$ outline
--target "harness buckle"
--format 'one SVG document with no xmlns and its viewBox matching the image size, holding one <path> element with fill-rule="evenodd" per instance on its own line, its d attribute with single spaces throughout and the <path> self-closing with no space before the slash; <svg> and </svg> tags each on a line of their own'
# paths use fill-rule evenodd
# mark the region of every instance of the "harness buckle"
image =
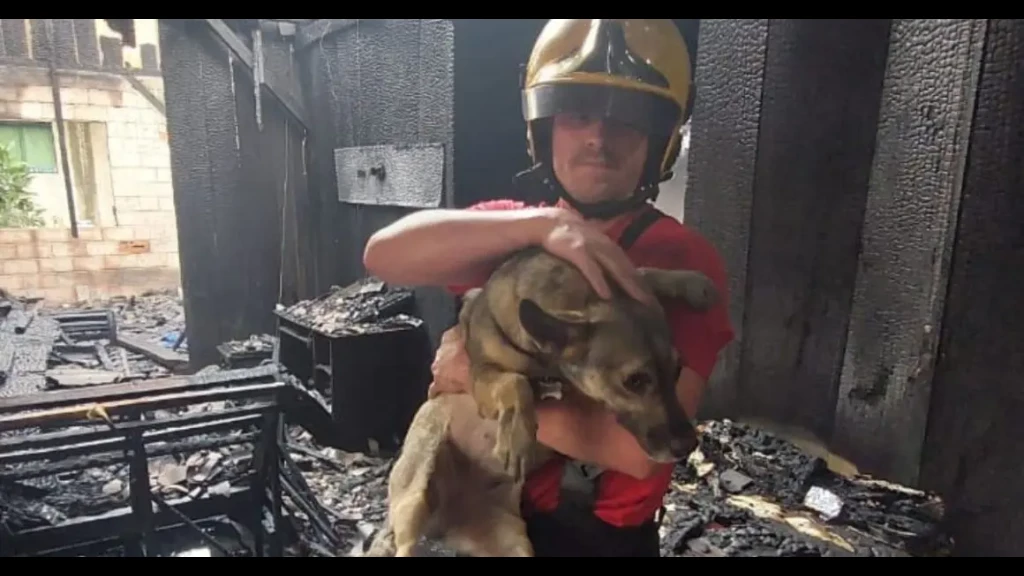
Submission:
<svg viewBox="0 0 1024 576">
<path fill-rule="evenodd" d="M 592 510 L 597 499 L 600 476 L 604 471 L 602 467 L 573 460 L 565 461 L 560 486 L 560 500 L 582 508 L 588 512 Z"/>
</svg>

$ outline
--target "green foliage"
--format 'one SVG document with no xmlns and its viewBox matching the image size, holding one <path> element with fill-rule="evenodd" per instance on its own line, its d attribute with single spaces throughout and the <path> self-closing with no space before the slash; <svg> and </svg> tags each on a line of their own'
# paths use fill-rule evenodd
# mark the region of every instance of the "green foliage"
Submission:
<svg viewBox="0 0 1024 576">
<path fill-rule="evenodd" d="M 9 146 L 0 144 L 0 228 L 39 227 L 44 225 L 42 211 L 37 208 L 28 189 L 32 177 L 25 163 L 15 159 Z"/>
</svg>

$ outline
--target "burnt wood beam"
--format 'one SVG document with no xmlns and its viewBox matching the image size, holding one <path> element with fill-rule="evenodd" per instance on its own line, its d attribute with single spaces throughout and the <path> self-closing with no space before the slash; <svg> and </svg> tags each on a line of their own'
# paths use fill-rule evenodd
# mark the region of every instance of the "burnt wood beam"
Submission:
<svg viewBox="0 0 1024 576">
<path fill-rule="evenodd" d="M 746 309 L 748 255 L 753 206 L 769 24 L 769 19 L 705 19 L 700 24 L 700 49 L 697 54 L 698 90 L 692 120 L 687 190 L 714 190 L 714 194 L 688 193 L 685 197 L 685 216 L 688 225 L 700 231 L 720 250 L 729 274 L 730 313 L 736 333 L 735 342 L 726 348 L 709 381 L 706 400 L 701 404 L 701 419 L 732 416 L 739 400 L 741 352 L 743 347 Z"/>
<path fill-rule="evenodd" d="M 305 107 L 302 102 L 294 98 L 281 88 L 283 82 L 279 81 L 275 73 L 271 70 L 264 68 L 261 83 L 256 77 L 254 72 L 255 68 L 254 54 L 245 44 L 227 25 L 222 19 L 203 19 L 215 36 L 224 44 L 242 61 L 255 82 L 259 82 L 269 95 L 275 98 L 296 121 L 308 132 L 310 128 Z"/>
<path fill-rule="evenodd" d="M 358 24 L 362 19 L 320 19 L 299 27 L 296 34 L 295 45 L 295 50 L 302 50 L 309 47 L 314 44 L 320 42 L 329 36 Z"/>
<path fill-rule="evenodd" d="M 862 226 L 860 251 L 835 417 L 833 449 L 851 459 L 864 472 L 917 487 L 938 350 L 961 197 L 985 44 L 986 20 L 893 19 L 882 92 L 874 156 Z"/>
</svg>

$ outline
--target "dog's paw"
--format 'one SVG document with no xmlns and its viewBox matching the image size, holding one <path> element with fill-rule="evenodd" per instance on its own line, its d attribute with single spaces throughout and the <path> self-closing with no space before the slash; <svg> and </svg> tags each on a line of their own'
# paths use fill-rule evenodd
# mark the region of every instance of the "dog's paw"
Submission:
<svg viewBox="0 0 1024 576">
<path fill-rule="evenodd" d="M 494 454 L 502 464 L 507 475 L 515 482 L 519 482 L 523 480 L 528 469 L 533 445 L 536 438 L 537 426 L 535 420 L 518 413 L 513 408 L 501 412 L 499 416 L 499 428 L 494 449 Z"/>
<path fill-rule="evenodd" d="M 696 310 L 706 310 L 711 308 L 718 300 L 718 292 L 716 287 L 711 279 L 701 274 L 702 275 L 694 275 L 693 279 L 683 285 L 683 298 L 687 302 Z"/>
</svg>

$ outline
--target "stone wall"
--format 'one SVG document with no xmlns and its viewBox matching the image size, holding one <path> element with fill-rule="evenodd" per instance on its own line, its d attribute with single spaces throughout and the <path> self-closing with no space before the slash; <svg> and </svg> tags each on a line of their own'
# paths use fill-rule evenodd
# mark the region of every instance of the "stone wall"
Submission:
<svg viewBox="0 0 1024 576">
<path fill-rule="evenodd" d="M 67 70 L 60 73 L 61 97 L 80 237 L 71 239 L 69 214 L 54 115 L 53 99 L 47 70 L 32 66 L 0 65 L 0 123 L 21 122 L 47 123 L 52 127 L 57 172 L 34 174 L 31 189 L 44 213 L 46 230 L 0 230 L 0 286 L 17 294 L 40 295 L 59 301 L 131 293 L 154 288 L 171 288 L 179 286 L 176 226 L 165 117 L 159 107 L 163 98 L 162 77 L 136 75 L 152 102 L 123 73 Z"/>
</svg>

